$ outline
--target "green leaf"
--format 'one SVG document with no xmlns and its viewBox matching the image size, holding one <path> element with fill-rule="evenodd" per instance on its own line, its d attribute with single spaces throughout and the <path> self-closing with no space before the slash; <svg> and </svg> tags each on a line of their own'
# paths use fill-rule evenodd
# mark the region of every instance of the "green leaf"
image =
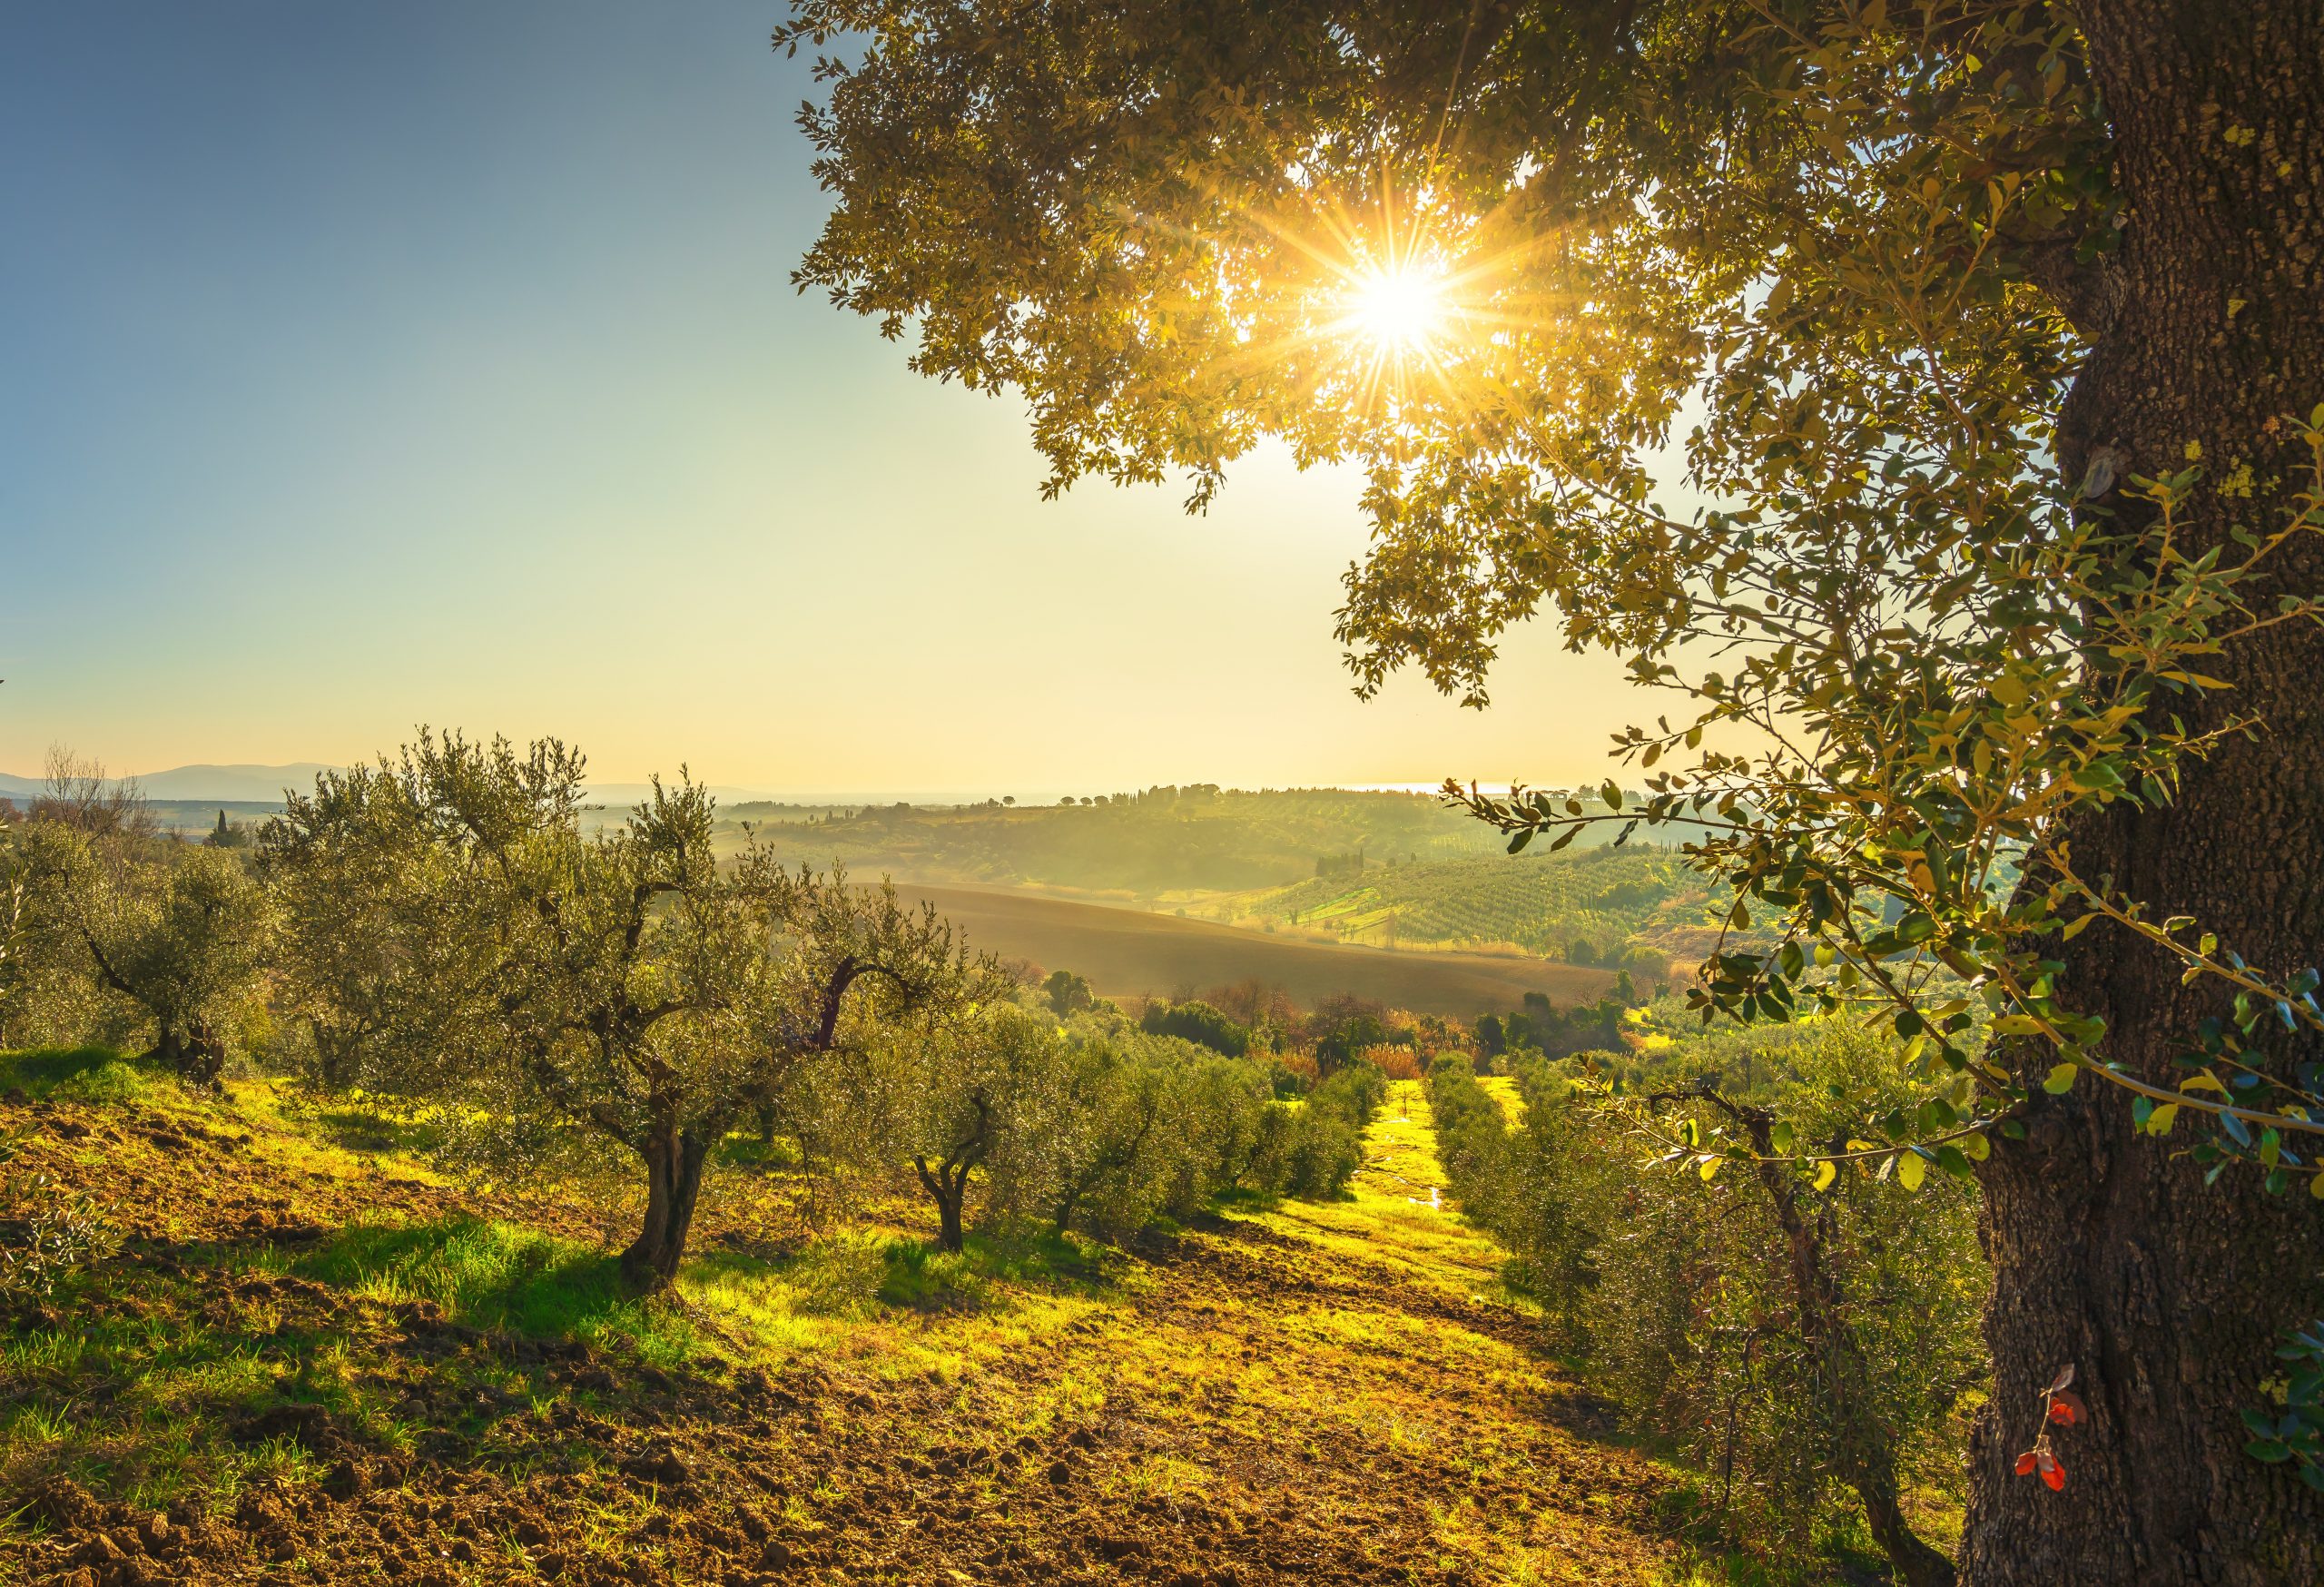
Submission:
<svg viewBox="0 0 2324 1587">
<path fill-rule="evenodd" d="M 2070 1061 L 2054 1066 L 2043 1083 L 2043 1089 L 2052 1095 L 2064 1095 L 2072 1089 L 2079 1066 Z"/>
<path fill-rule="evenodd" d="M 1916 1152 L 1908 1152 L 1899 1155 L 1896 1177 L 1908 1191 L 1917 1191 L 1923 1183 L 1926 1168 L 1925 1160 Z"/>
</svg>

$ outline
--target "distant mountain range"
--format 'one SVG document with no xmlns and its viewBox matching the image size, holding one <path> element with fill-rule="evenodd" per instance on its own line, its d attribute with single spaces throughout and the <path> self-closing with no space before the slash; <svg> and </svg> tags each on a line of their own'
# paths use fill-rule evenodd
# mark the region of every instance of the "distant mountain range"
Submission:
<svg viewBox="0 0 2324 1587">
<path fill-rule="evenodd" d="M 138 775 L 137 780 L 149 798 L 162 802 L 224 801 L 230 803 L 280 803 L 287 787 L 310 787 L 317 774 L 329 768 L 314 762 L 279 765 L 241 764 L 193 764 Z M 0 774 L 0 794 L 16 799 L 37 795 L 44 786 L 42 777 Z"/>
</svg>

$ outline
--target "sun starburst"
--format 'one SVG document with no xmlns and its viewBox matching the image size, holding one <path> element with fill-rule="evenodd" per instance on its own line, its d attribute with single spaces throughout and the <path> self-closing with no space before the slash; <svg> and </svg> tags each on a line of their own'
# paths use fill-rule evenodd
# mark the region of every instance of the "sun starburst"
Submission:
<svg viewBox="0 0 2324 1587">
<path fill-rule="evenodd" d="M 1444 330 L 1447 310 L 1444 273 L 1423 264 L 1411 261 L 1400 267 L 1366 269 L 1352 279 L 1346 294 L 1348 332 L 1370 340 L 1376 353 L 1388 357 L 1427 356 Z"/>
</svg>

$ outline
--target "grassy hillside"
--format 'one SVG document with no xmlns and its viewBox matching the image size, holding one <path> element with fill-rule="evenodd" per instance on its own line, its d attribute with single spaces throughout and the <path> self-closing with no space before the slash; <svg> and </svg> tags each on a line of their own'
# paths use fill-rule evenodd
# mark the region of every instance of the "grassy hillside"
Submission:
<svg viewBox="0 0 2324 1587">
<path fill-rule="evenodd" d="M 31 1134 L 26 1166 L 103 1198 L 127 1238 L 122 1249 L 0 1333 L 10 1387 L 0 1409 L 0 1580 L 67 1582 L 555 1583 L 568 1587 L 888 1582 L 1465 1583 L 1575 1580 L 1655 1587 L 1694 1578 L 1671 1525 L 1672 1475 L 1602 1434 L 1596 1404 L 1541 1353 L 1530 1318 L 1497 1282 L 1501 1252 L 1425 1200 L 1436 1176 L 1423 1106 L 1389 1104 L 1352 1198 L 1338 1204 L 1235 1208 L 1132 1253 L 1068 1242 L 934 1253 L 911 1208 L 874 1204 L 810 1233 L 797 1181 L 736 1158 L 719 1165 L 676 1305 L 622 1300 L 597 1229 L 567 1200 L 462 1191 L 398 1152 L 389 1123 L 251 1083 L 212 1103 L 118 1064 L 83 1074 L 0 1072 L 0 1128 Z"/>
<path fill-rule="evenodd" d="M 1318 877 L 1214 902 L 1201 912 L 1211 918 L 1403 948 L 1513 948 L 1545 957 L 1615 963 L 1635 947 L 1640 960 L 1699 959 L 1716 933 L 1704 926 L 1710 895 L 1675 851 L 1629 846 L 1579 849 L 1561 853 L 1454 859 L 1367 870 L 1359 876 Z"/>
<path fill-rule="evenodd" d="M 1267 965 L 1182 971 L 1168 952 L 1141 960 L 1118 941 L 1075 947 L 1058 939 L 1068 917 L 994 912 L 991 903 L 973 904 L 986 945 L 1096 977 L 1101 968 L 1115 987 L 1139 990 L 1243 977 L 1315 982 L 1307 960 L 1284 951 L 1281 938 L 1408 950 L 1481 950 L 1567 961 L 1579 942 L 1601 964 L 1692 962 L 1709 951 L 1717 933 L 1704 925 L 1709 895 L 1673 850 L 1640 844 L 1609 847 L 1610 829 L 1562 853 L 1507 856 L 1496 833 L 1430 796 L 1327 790 L 1256 793 L 1167 790 L 1087 806 L 829 809 L 743 805 L 724 811 L 725 840 L 740 843 L 744 823 L 786 858 L 920 883 L 970 883 L 1133 904 L 1276 934 L 1276 945 L 1244 949 Z"/>
<path fill-rule="evenodd" d="M 1519 1007 L 1527 992 L 1540 991 L 1560 1005 L 1595 1000 L 1611 988 L 1613 973 L 1533 958 L 1454 952 L 1396 952 L 1291 938 L 1142 911 L 995 890 L 906 883 L 899 892 L 929 902 L 964 932 L 972 946 L 1032 961 L 1045 970 L 1070 970 L 1086 977 L 1099 995 L 1119 999 L 1151 994 L 1183 997 L 1197 990 L 1254 979 L 1282 989 L 1306 1008 L 1334 993 L 1350 992 L 1394 1007 L 1463 1020 Z"/>
<path fill-rule="evenodd" d="M 1374 864 L 1386 858 L 1445 858 L 1497 852 L 1501 845 L 1491 831 L 1426 796 L 1334 791 L 1255 793 L 1167 790 L 1086 806 L 918 808 L 899 805 L 827 813 L 782 806 L 736 805 L 722 810 L 734 837 L 750 821 L 766 842 L 796 859 L 924 881 L 1033 885 L 1146 900 L 1283 885 L 1316 874 L 1318 863 L 1363 853 Z"/>
</svg>

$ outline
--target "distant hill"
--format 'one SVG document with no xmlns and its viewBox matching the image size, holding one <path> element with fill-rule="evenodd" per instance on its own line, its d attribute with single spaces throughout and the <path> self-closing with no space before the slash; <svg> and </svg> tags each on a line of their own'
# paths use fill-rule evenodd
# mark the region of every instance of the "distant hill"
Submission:
<svg viewBox="0 0 2324 1587">
<path fill-rule="evenodd" d="M 729 836 L 738 843 L 743 822 L 787 858 L 823 866 L 840 861 L 867 878 L 885 873 L 919 882 L 969 882 L 1069 891 L 1147 903 L 1185 902 L 1191 895 L 1284 886 L 1336 867 L 1498 853 L 1502 843 L 1489 829 L 1429 797 L 1396 793 L 1300 790 L 1250 793 L 1198 785 L 1151 789 L 1087 805 L 924 807 L 898 803 L 821 812 L 793 806 L 743 805 L 721 808 Z"/>
<path fill-rule="evenodd" d="M 1632 844 L 1427 862 L 1364 870 L 1360 875 L 1335 875 L 1207 901 L 1188 912 L 1231 922 L 1335 941 L 1392 947 L 1516 950 L 1550 958 L 1612 965 L 1624 960 L 1645 966 L 1699 959 L 1710 951 L 1719 933 L 1707 922 L 1713 893 L 1674 848 Z"/>
<path fill-rule="evenodd" d="M 900 884 L 898 891 L 909 902 L 928 902 L 963 932 L 970 947 L 1028 959 L 1045 970 L 1068 969 L 1085 976 L 1100 995 L 1127 1000 L 1147 995 L 1180 996 L 1250 979 L 1280 988 L 1306 1008 L 1335 993 L 1350 992 L 1394 1006 L 1462 1020 L 1519 1007 L 1527 992 L 1540 992 L 1560 1006 L 1593 1000 L 1613 987 L 1612 973 L 1540 959 L 1455 952 L 1400 952 L 1294 940 L 1158 913 L 1060 900 L 996 889 Z"/>
<path fill-rule="evenodd" d="M 309 788 L 319 773 L 331 768 L 316 762 L 278 765 L 251 764 L 192 764 L 148 774 L 138 774 L 135 778 L 149 799 L 161 803 L 254 803 L 279 808 L 285 788 Z M 0 774 L 0 796 L 20 799 L 38 795 L 44 788 L 43 777 Z"/>
<path fill-rule="evenodd" d="M 334 768 L 317 763 L 300 763 L 280 765 L 247 764 L 192 764 L 137 777 L 149 798 L 160 801 L 211 801 L 280 803 L 286 788 L 310 789 L 319 773 Z"/>
</svg>

